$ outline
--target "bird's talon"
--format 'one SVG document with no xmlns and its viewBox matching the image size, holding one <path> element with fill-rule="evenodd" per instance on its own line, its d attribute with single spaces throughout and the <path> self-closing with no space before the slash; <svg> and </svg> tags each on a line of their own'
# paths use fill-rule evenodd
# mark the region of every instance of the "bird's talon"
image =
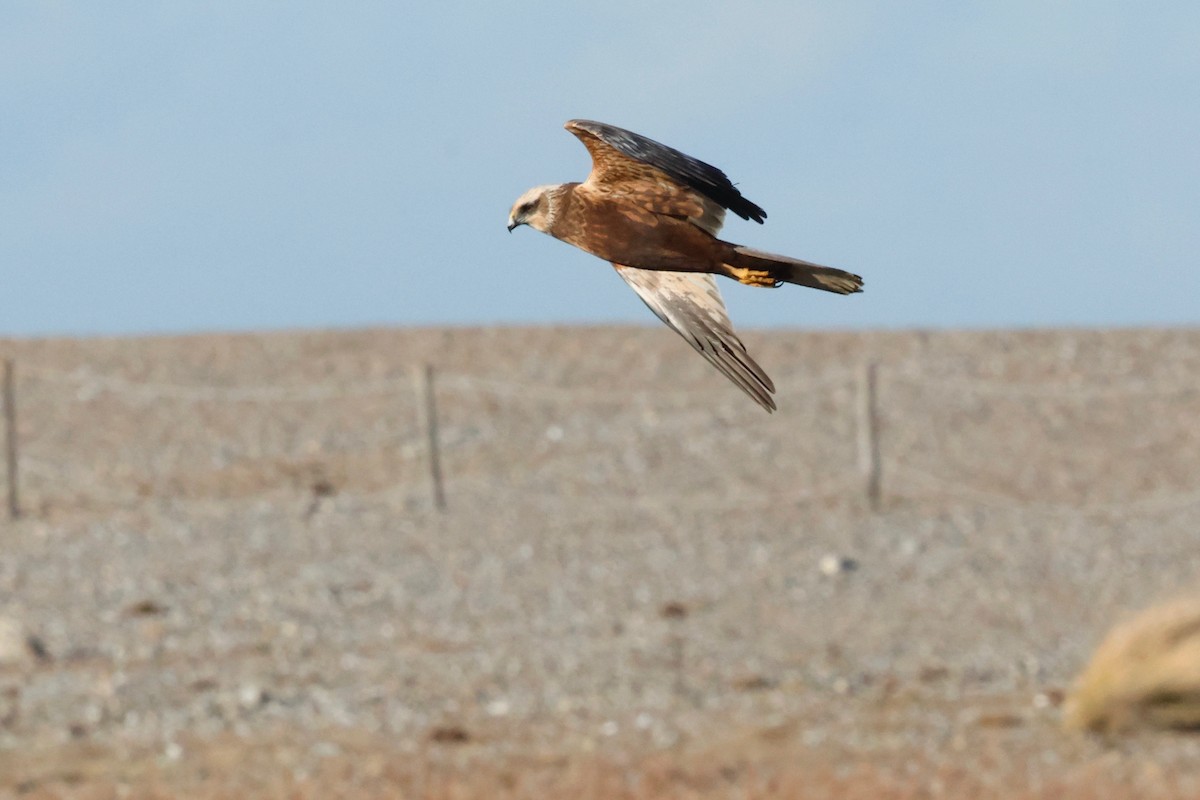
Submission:
<svg viewBox="0 0 1200 800">
<path fill-rule="evenodd" d="M 779 286 L 783 283 L 777 280 L 769 271 L 761 270 L 755 270 L 747 268 L 735 268 L 732 275 L 741 283 L 745 285 L 774 288 Z"/>
</svg>

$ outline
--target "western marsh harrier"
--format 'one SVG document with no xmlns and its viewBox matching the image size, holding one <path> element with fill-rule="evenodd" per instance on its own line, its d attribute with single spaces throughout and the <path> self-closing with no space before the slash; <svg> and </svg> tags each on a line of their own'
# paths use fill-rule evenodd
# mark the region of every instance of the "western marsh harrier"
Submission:
<svg viewBox="0 0 1200 800">
<path fill-rule="evenodd" d="M 525 224 L 608 261 L 658 317 L 677 332 L 719 370 L 769 412 L 775 409 L 773 382 L 748 353 L 732 327 L 714 277 L 722 274 L 746 285 L 773 288 L 786 282 L 846 295 L 861 291 L 863 279 L 845 271 L 718 240 L 726 210 L 762 224 L 767 212 L 742 196 L 721 170 L 644 136 L 604 123 L 573 119 L 564 126 L 588 148 L 594 165 L 585 182 L 532 187 L 513 206 L 508 219 L 508 230 Z"/>
</svg>

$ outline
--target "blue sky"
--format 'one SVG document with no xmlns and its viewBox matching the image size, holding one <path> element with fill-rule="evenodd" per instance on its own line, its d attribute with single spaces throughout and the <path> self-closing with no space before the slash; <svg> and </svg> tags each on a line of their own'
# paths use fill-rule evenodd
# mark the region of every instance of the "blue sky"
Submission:
<svg viewBox="0 0 1200 800">
<path fill-rule="evenodd" d="M 770 215 L 765 227 L 730 217 L 724 238 L 857 271 L 867 278 L 867 293 L 849 299 L 793 287 L 770 291 L 721 283 L 737 326 L 820 328 L 1194 324 L 1200 321 L 1200 4 L 1099 2 L 894 3 L 716 2 L 329 3 L 69 3 L 45 1 L 0 9 L 0 335 L 94 334 L 431 324 L 657 322 L 605 263 L 524 227 L 510 236 L 503 227 L 511 201 L 534 184 L 583 179 L 589 164 L 585 150 L 560 126 L 571 117 L 589 117 L 631 128 L 720 166 Z"/>
</svg>

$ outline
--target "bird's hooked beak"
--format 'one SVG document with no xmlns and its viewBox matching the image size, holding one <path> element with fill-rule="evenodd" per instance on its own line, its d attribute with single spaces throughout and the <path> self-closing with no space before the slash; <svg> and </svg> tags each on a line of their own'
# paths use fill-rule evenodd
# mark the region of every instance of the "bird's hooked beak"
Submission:
<svg viewBox="0 0 1200 800">
<path fill-rule="evenodd" d="M 510 234 L 520 223 L 514 221 L 510 218 L 507 225 L 507 229 Z"/>
</svg>

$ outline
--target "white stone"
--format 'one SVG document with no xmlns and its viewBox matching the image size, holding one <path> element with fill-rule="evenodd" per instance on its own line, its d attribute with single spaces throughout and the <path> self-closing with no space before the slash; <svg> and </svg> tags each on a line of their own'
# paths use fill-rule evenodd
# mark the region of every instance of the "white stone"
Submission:
<svg viewBox="0 0 1200 800">
<path fill-rule="evenodd" d="M 852 571 L 858 567 L 857 562 L 850 558 L 834 554 L 827 554 L 820 559 L 818 566 L 820 572 L 827 577 L 831 577 Z"/>
<path fill-rule="evenodd" d="M 13 618 L 0 616 L 0 664 L 15 664 L 27 661 L 32 658 L 32 652 L 28 643 L 28 635 L 21 623 Z"/>
</svg>

